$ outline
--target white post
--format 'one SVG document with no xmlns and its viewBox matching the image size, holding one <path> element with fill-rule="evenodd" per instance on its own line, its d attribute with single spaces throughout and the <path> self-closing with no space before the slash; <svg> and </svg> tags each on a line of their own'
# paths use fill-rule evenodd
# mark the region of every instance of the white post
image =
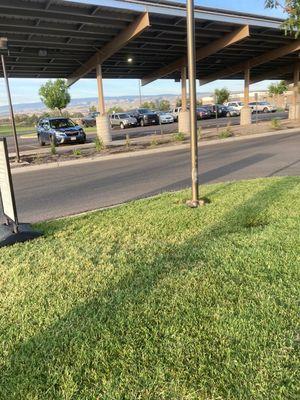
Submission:
<svg viewBox="0 0 300 400">
<path fill-rule="evenodd" d="M 96 68 L 97 85 L 98 91 L 98 108 L 100 115 L 96 118 L 97 132 L 97 136 L 102 140 L 104 144 L 110 143 L 112 139 L 111 135 L 110 126 L 109 116 L 105 113 L 105 104 L 103 86 L 102 67 L 99 63 Z"/>
<path fill-rule="evenodd" d="M 250 107 L 249 106 L 249 96 L 250 76 L 250 70 L 249 65 L 247 65 L 244 72 L 244 105 L 242 109 L 241 108 L 240 121 L 240 125 L 248 125 L 252 123 L 251 119 L 252 111 Z"/>
</svg>

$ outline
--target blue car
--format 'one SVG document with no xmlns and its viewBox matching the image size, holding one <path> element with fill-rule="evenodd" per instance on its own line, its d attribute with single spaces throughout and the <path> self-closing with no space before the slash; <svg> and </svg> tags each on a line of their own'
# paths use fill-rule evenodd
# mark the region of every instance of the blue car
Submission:
<svg viewBox="0 0 300 400">
<path fill-rule="evenodd" d="M 74 123 L 71 119 L 63 117 L 57 117 L 53 118 L 44 118 L 40 120 L 37 125 L 37 135 L 40 146 L 44 146 L 47 142 L 56 146 L 60 144 L 71 143 L 82 143 L 82 144 L 86 142 L 86 135 L 83 129 L 78 125 Z"/>
</svg>

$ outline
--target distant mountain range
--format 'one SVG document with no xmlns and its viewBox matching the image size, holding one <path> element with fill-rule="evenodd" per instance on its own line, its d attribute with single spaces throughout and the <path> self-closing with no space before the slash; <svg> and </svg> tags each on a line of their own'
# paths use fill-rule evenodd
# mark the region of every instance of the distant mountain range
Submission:
<svg viewBox="0 0 300 400">
<path fill-rule="evenodd" d="M 109 108 L 113 106 L 117 105 L 125 109 L 133 108 L 134 107 L 138 107 L 140 101 L 139 96 L 133 95 L 126 96 L 119 96 L 105 97 L 106 106 Z M 91 97 L 89 98 L 82 98 L 72 99 L 68 107 L 68 111 L 75 111 L 88 112 L 89 107 L 97 104 L 98 99 L 95 97 Z M 46 108 L 42 102 L 36 102 L 32 103 L 26 103 L 14 104 L 14 109 L 15 113 L 22 113 L 31 114 L 36 113 L 38 114 L 46 111 Z M 176 102 L 176 99 L 181 95 L 175 94 L 164 94 L 160 95 L 142 95 L 142 102 L 147 101 L 159 101 L 163 99 L 169 100 L 171 104 Z M 0 106 L 0 116 L 5 116 L 9 114 L 8 106 Z M 200 97 L 210 96 L 210 93 L 201 93 Z"/>
<path fill-rule="evenodd" d="M 119 106 L 125 110 L 128 110 L 140 106 L 140 100 L 139 96 L 133 95 L 129 95 L 127 96 L 119 96 L 105 97 L 105 102 L 107 109 L 108 109 L 114 106 Z M 89 98 L 82 98 L 72 99 L 67 109 L 70 113 L 75 112 L 81 112 L 84 114 L 88 113 L 90 105 L 97 105 L 98 99 L 94 96 Z M 30 103 L 14 104 L 14 110 L 16 114 L 40 114 L 47 110 L 42 102 Z M 180 94 L 163 94 L 159 95 L 142 95 L 142 102 L 149 101 L 155 102 L 164 99 L 170 102 L 171 106 L 175 105 L 176 101 L 180 96 Z M 0 106 L 0 117 L 6 117 L 9 111 L 7 106 Z M 199 99 L 212 96 L 211 92 L 197 93 L 198 100 Z M 239 91 L 235 91 L 230 93 L 233 95 L 241 95 Z"/>
</svg>

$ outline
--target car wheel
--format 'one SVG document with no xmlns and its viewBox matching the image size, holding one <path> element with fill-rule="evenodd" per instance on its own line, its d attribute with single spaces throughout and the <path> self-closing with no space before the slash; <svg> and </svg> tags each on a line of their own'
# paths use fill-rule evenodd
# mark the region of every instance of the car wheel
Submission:
<svg viewBox="0 0 300 400">
<path fill-rule="evenodd" d="M 42 139 L 41 135 L 39 133 L 38 137 L 38 141 L 40 146 L 45 146 L 45 143 Z"/>
<path fill-rule="evenodd" d="M 140 122 L 140 126 L 143 127 L 144 127 L 145 124 L 143 118 Z"/>
<path fill-rule="evenodd" d="M 267 107 L 266 106 L 263 110 L 263 113 L 268 113 L 269 111 Z"/>
<path fill-rule="evenodd" d="M 120 125 L 121 130 L 122 129 L 125 129 L 125 124 L 124 126 L 123 121 Z"/>
</svg>

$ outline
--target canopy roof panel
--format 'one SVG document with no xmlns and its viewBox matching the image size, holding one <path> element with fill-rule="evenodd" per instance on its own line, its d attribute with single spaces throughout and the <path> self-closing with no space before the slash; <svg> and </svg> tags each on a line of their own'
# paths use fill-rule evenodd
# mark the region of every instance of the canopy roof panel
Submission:
<svg viewBox="0 0 300 400">
<path fill-rule="evenodd" d="M 148 1 L 80 0 L 0 0 L 0 36 L 8 37 L 9 53 L 7 60 L 7 68 L 9 77 L 48 78 L 69 77 L 83 64 L 121 32 L 140 15 L 148 11 L 151 26 L 105 61 L 102 68 L 104 78 L 142 78 L 182 57 L 186 54 L 186 30 L 185 7 L 179 3 L 152 0 Z M 240 26 L 249 25 L 250 36 L 237 43 L 231 45 L 200 61 L 197 65 L 198 77 L 211 75 L 231 65 L 238 64 L 294 41 L 292 37 L 286 37 L 280 27 L 281 20 L 267 17 L 201 7 L 195 8 L 196 27 L 196 48 L 202 47 L 236 29 Z M 254 67 L 251 71 L 251 77 L 269 74 L 269 79 L 291 78 L 292 72 L 281 74 L 280 68 L 298 60 L 298 51 L 283 57 Z M 172 73 L 164 78 L 180 79 L 180 71 Z M 244 74 L 240 72 L 230 76 L 230 79 L 242 78 Z M 85 77 L 95 77 L 95 72 L 91 71 Z M 132 62 L 128 63 L 128 58 L 132 58 Z"/>
</svg>

